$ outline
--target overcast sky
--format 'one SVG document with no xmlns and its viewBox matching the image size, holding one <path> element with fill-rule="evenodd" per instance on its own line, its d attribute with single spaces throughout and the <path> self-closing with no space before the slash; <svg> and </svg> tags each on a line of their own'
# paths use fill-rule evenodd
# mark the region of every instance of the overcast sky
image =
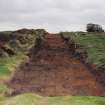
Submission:
<svg viewBox="0 0 105 105">
<path fill-rule="evenodd" d="M 51 32 L 62 31 L 70 31 L 85 30 L 85 28 L 86 24 L 91 22 L 96 23 L 97 23 L 104 26 L 105 22 L 105 0 L 0 0 L 0 30 L 13 30 L 21 28 L 44 28 Z"/>
</svg>

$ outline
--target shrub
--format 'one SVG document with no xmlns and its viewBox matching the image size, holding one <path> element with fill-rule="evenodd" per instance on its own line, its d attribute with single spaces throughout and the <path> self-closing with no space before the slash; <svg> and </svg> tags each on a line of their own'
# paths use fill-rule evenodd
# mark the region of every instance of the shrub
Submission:
<svg viewBox="0 0 105 105">
<path fill-rule="evenodd" d="M 2 41 L 6 42 L 10 40 L 11 38 L 11 32 L 0 32 L 0 41 Z"/>
<path fill-rule="evenodd" d="M 89 23 L 91 24 L 87 24 L 87 32 L 104 32 L 104 31 L 101 25 L 95 24 Z"/>
</svg>

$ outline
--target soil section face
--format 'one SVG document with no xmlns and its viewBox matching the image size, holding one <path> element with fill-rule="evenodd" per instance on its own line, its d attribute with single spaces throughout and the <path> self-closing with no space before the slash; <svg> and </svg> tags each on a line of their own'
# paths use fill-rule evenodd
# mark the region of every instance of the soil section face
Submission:
<svg viewBox="0 0 105 105">
<path fill-rule="evenodd" d="M 25 63 L 20 65 L 16 71 L 14 75 L 9 84 L 15 91 L 14 90 L 14 94 L 17 93 L 33 92 L 40 95 L 47 96 L 56 96 L 75 95 L 95 96 L 105 96 L 105 91 L 102 86 L 97 80 L 94 75 L 90 72 L 89 68 L 80 61 L 73 57 L 70 53 L 70 51 L 68 46 L 65 42 L 60 36 L 60 35 L 49 34 L 45 34 L 41 40 L 40 46 L 36 54 L 34 51 L 32 51 L 30 56 L 29 61 L 25 62 Z"/>
</svg>

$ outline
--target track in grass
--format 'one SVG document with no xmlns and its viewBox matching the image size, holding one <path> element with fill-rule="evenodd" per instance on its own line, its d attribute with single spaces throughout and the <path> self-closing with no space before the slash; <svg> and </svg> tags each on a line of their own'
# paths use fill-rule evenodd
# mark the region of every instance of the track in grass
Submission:
<svg viewBox="0 0 105 105">
<path fill-rule="evenodd" d="M 36 93 L 40 95 L 47 96 L 56 96 L 75 95 L 82 95 L 89 96 L 87 95 L 98 96 L 105 96 L 105 91 L 100 83 L 98 83 L 95 77 L 90 71 L 88 68 L 88 67 L 78 60 L 71 55 L 67 44 L 65 42 L 60 36 L 61 35 L 50 34 L 46 34 L 42 39 L 40 44 L 40 48 L 38 49 L 37 53 L 34 53 L 34 51 L 31 52 L 31 57 L 30 55 L 29 61 L 25 62 L 25 63 L 20 65 L 20 66 L 16 71 L 14 75 L 9 84 L 15 91 L 15 93 L 19 93 L 32 92 Z"/>
</svg>

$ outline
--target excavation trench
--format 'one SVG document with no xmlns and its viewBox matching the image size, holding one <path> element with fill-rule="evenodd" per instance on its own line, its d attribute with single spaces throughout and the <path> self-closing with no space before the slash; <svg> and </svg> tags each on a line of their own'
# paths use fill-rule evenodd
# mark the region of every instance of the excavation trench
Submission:
<svg viewBox="0 0 105 105">
<path fill-rule="evenodd" d="M 30 60 L 20 65 L 14 74 L 14 75 L 9 83 L 9 86 L 14 89 L 14 90 L 13 94 L 17 94 L 22 93 L 31 92 L 44 96 L 57 96 L 76 95 L 83 95 L 88 96 L 92 95 L 93 96 L 105 96 L 105 91 L 102 86 L 97 80 L 94 75 L 90 72 L 89 68 L 80 61 L 72 56 L 70 53 L 69 47 L 68 46 L 65 42 L 60 36 L 60 35 L 49 34 L 45 34 L 40 43 L 40 45 L 37 49 L 37 52 L 33 50 L 32 49 L 31 54 L 29 59 Z"/>
</svg>

